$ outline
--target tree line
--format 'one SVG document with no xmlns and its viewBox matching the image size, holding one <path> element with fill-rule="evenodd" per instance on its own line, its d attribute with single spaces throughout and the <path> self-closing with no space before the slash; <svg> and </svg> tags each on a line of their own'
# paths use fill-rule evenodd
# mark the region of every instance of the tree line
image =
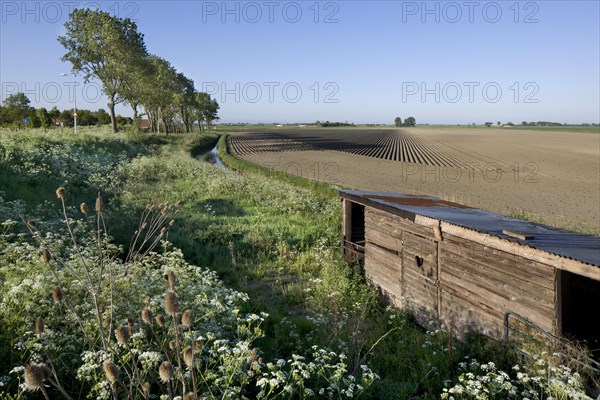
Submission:
<svg viewBox="0 0 600 400">
<path fill-rule="evenodd" d="M 59 110 L 56 106 L 49 110 L 44 107 L 36 108 L 30 106 L 30 100 L 24 93 L 19 92 L 6 97 L 0 109 L 0 126 L 8 126 L 20 129 L 24 127 L 41 128 L 47 129 L 54 126 L 73 126 L 74 122 L 73 109 Z M 110 116 L 105 109 L 94 111 L 83 109 L 77 109 L 78 126 L 109 125 L 111 122 Z M 118 115 L 116 117 L 117 125 L 120 126 L 132 123 L 132 119 Z"/>
<path fill-rule="evenodd" d="M 520 126 L 562 126 L 567 124 L 559 123 L 560 122 L 542 121 L 532 122 L 522 121 Z M 502 124 L 502 122 L 501 121 L 497 121 L 496 125 L 499 126 L 504 125 L 511 126 L 515 126 L 515 124 L 509 121 L 509 122 Z M 488 121 L 484 123 L 485 126 L 490 127 L 494 124 L 493 123 Z"/>
<path fill-rule="evenodd" d="M 108 98 L 108 113 L 113 132 L 118 130 L 115 106 L 122 103 L 132 108 L 134 121 L 138 121 L 142 116 L 147 116 L 153 132 L 163 129 L 166 133 L 175 132 L 191 132 L 195 122 L 202 128 L 204 124 L 210 132 L 213 121 L 218 120 L 219 104 L 206 93 L 196 90 L 193 81 L 177 70 L 166 60 L 147 51 L 143 35 L 139 32 L 135 23 L 128 18 L 122 19 L 100 10 L 76 9 L 71 12 L 68 20 L 65 24 L 66 32 L 64 36 L 59 36 L 58 40 L 66 51 L 60 60 L 72 63 L 72 72 L 82 74 L 86 83 L 93 77 L 102 83 L 104 93 Z"/>
<path fill-rule="evenodd" d="M 325 127 L 353 127 L 357 126 L 353 123 L 343 122 L 335 122 L 325 121 L 323 122 L 318 120 L 315 124 L 316 126 Z"/>
</svg>

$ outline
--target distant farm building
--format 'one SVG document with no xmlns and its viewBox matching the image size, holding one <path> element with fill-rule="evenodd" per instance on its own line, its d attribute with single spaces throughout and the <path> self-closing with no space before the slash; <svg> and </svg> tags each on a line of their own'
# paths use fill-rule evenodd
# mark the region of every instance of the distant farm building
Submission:
<svg viewBox="0 0 600 400">
<path fill-rule="evenodd" d="M 411 310 L 419 323 L 426 326 L 431 321 L 448 326 L 454 333 L 461 335 L 469 331 L 477 331 L 499 339 L 504 334 L 504 319 L 507 313 L 518 314 L 545 331 L 557 336 L 588 340 L 590 345 L 598 347 L 600 330 L 600 237 L 575 233 L 456 204 L 431 197 L 344 190 L 340 192 L 343 203 L 343 239 L 345 256 L 350 260 L 363 259 L 366 279 L 380 288 L 383 296 L 396 306 Z"/>
<path fill-rule="evenodd" d="M 141 119 L 139 123 L 139 126 L 142 131 L 146 132 L 151 129 L 151 124 L 149 120 L 147 119 Z"/>
</svg>

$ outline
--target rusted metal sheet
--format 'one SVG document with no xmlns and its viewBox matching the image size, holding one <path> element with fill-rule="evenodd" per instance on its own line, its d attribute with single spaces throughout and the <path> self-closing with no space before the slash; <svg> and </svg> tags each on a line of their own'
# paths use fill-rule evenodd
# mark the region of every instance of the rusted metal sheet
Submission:
<svg viewBox="0 0 600 400">
<path fill-rule="evenodd" d="M 600 268 L 600 237 L 573 232 L 537 223 L 525 221 L 508 216 L 465 206 L 429 196 L 419 196 L 391 193 L 350 190 L 340 190 L 340 196 L 344 198 L 398 215 L 413 221 L 416 215 L 424 216 L 475 231 L 488 234 L 527 247 L 574 260 Z M 527 240 L 519 239 L 519 237 L 532 238 Z"/>
</svg>

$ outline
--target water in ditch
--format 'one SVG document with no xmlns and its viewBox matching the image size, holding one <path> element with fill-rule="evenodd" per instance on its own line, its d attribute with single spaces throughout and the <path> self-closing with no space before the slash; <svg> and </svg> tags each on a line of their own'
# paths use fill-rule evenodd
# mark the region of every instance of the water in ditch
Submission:
<svg viewBox="0 0 600 400">
<path fill-rule="evenodd" d="M 215 147 L 211 150 L 198 156 L 198 159 L 208 162 L 212 164 L 221 169 L 227 170 L 225 169 L 227 169 L 225 165 L 223 163 L 218 156 L 217 148 L 216 144 Z"/>
</svg>

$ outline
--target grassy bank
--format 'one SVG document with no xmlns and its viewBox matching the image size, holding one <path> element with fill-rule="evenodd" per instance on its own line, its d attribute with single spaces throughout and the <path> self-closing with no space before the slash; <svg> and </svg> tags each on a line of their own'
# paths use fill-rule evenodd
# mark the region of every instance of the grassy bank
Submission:
<svg viewBox="0 0 600 400">
<path fill-rule="evenodd" d="M 302 188 L 306 188 L 315 194 L 330 198 L 338 198 L 337 189 L 330 184 L 288 174 L 261 166 L 236 157 L 232 156 L 228 150 L 227 139 L 228 135 L 225 134 L 220 137 L 218 145 L 218 154 L 220 159 L 231 169 L 239 172 L 256 174 L 275 179 L 278 181 Z"/>
<path fill-rule="evenodd" d="M 88 342 L 67 329 L 57 329 L 63 323 L 77 329 L 77 318 L 64 318 L 48 294 L 56 283 L 40 253 L 42 246 L 18 220 L 36 218 L 36 228 L 64 266 L 58 270 L 66 291 L 86 317 L 85 330 L 97 347 L 103 321 L 94 322 L 90 295 L 85 293 L 83 267 L 61 220 L 61 207 L 52 184 L 66 184 L 65 201 L 76 237 L 96 232 L 93 208 L 88 219 L 76 208 L 82 201 L 92 205 L 98 189 L 104 196 L 103 220 L 122 251 L 102 237 L 103 251 L 110 255 L 114 285 L 102 285 L 102 290 L 116 290 L 116 296 L 100 297 L 101 302 L 115 299 L 119 305 L 111 321 L 128 326 L 131 317 L 136 347 L 157 357 L 143 372 L 152 383 L 153 393 L 167 393 L 158 376 L 158 363 L 179 353 L 148 341 L 152 332 L 139 318 L 141 307 L 150 307 L 155 314 L 162 312 L 166 285 L 161 276 L 170 269 L 176 271 L 182 306 L 195 309 L 194 335 L 177 341 L 202 336 L 206 341 L 198 356 L 204 360 L 198 379 L 207 379 L 204 398 L 220 398 L 230 389 L 236 389 L 234 398 L 274 397 L 292 398 L 351 398 L 359 396 L 366 399 L 437 398 L 472 369 L 475 377 L 490 374 L 477 366 L 462 364 L 465 356 L 494 363 L 512 374 L 511 386 L 523 387 L 511 370 L 513 362 L 501 346 L 474 334 L 460 343 L 443 329 L 425 330 L 414 325 L 409 316 L 380 304 L 378 293 L 363 282 L 361 272 L 343 262 L 339 249 L 340 205 L 331 188 L 296 185 L 294 181 L 235 163 L 242 173 L 222 170 L 193 158 L 189 150 L 213 147 L 215 136 L 172 135 L 168 137 L 151 137 L 135 145 L 117 136 L 64 138 L 65 143 L 74 140 L 74 148 L 97 140 L 125 155 L 116 163 L 105 153 L 99 168 L 85 167 L 102 152 L 60 152 L 64 145 L 61 137 L 36 132 L 26 137 L 13 133 L 3 136 L 2 161 L 11 174 L 31 176 L 25 186 L 40 184 L 40 197 L 29 196 L 26 204 L 18 198 L 34 191 L 10 187 L 0 198 L 1 248 L 0 282 L 2 295 L 0 307 L 0 383 L 11 392 L 23 394 L 17 386 L 23 375 L 22 369 L 9 374 L 13 367 L 58 356 L 60 372 L 68 377 L 67 389 L 84 388 L 89 394 L 109 393 L 96 346 L 93 355 L 83 356 Z M 159 244 L 156 255 L 127 257 L 133 232 L 145 230 L 139 216 L 150 213 L 164 223 L 152 236 L 173 243 L 181 252 Z M 123 372 L 131 362 L 132 352 L 122 345 L 109 352 Z M 47 173 L 36 175 L 44 155 L 35 153 L 36 147 L 60 156 L 62 163 L 47 162 Z M 97 266 L 96 239 L 81 239 L 87 256 Z M 67 180 L 44 182 L 60 174 L 65 164 L 80 172 Z M 6 160 L 17 150 L 31 155 L 32 162 L 19 164 Z M 44 317 L 47 333 L 36 335 L 32 328 L 37 317 Z M 40 340 L 53 345 L 48 357 L 40 350 Z M 177 337 L 174 324 L 164 332 Z M 83 272 L 70 279 L 69 268 Z M 373 382 L 369 367 L 381 377 Z M 56 211 L 45 216 L 45 208 L 51 207 Z M 227 164 L 233 160 L 219 154 Z M 107 269 L 91 270 L 102 275 Z"/>
</svg>

